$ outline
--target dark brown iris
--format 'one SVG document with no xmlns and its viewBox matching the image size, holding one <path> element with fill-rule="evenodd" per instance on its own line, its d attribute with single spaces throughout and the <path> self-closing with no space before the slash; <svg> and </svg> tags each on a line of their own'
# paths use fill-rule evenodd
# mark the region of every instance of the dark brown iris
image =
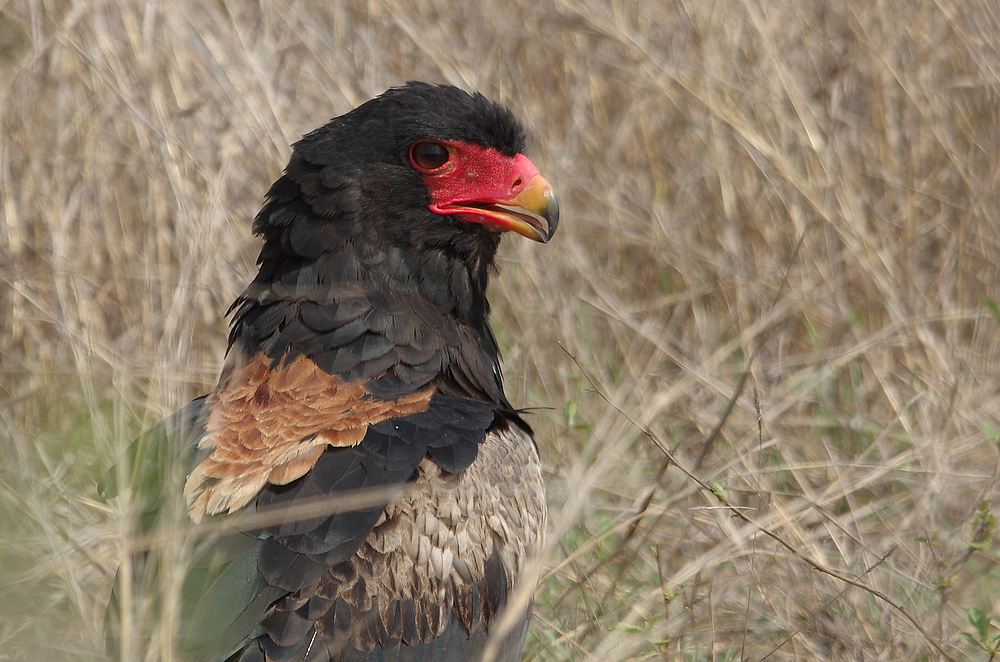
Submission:
<svg viewBox="0 0 1000 662">
<path fill-rule="evenodd" d="M 411 147 L 410 156 L 412 163 L 419 169 L 426 171 L 432 171 L 440 168 L 448 162 L 450 155 L 448 148 L 444 145 L 440 143 L 432 141 L 421 141 L 416 143 Z"/>
</svg>

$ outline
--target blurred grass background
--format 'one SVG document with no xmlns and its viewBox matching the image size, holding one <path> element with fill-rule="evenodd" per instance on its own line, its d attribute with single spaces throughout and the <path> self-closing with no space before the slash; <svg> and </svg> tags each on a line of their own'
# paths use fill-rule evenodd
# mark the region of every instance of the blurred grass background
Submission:
<svg viewBox="0 0 1000 662">
<path fill-rule="evenodd" d="M 952 0 L 861 1 L 341 0 L 326 2 L 252 0 L 0 0 L 0 660 L 92 660 L 103 655 L 102 617 L 119 557 L 119 515 L 96 494 L 96 480 L 134 435 L 213 386 L 225 350 L 225 310 L 253 273 L 257 247 L 248 224 L 300 135 L 388 88 L 411 79 L 458 84 L 511 106 L 530 130 L 529 154 L 557 190 L 564 211 L 559 233 L 548 247 L 507 239 L 491 297 L 512 401 L 541 409 L 531 416 L 545 464 L 551 508 L 549 543 L 525 660 L 553 660 L 990 660 L 1000 606 L 999 536 L 995 533 L 1000 401 L 1000 9 L 995 2 Z M 813 568 L 742 520 L 665 459 L 644 428 L 708 485 L 811 559 L 876 589 L 901 607 Z"/>
</svg>

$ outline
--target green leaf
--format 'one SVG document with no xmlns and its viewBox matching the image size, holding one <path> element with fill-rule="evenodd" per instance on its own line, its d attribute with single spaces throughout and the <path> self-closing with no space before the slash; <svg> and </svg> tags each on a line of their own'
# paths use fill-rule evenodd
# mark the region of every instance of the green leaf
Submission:
<svg viewBox="0 0 1000 662">
<path fill-rule="evenodd" d="M 573 427 L 576 421 L 579 410 L 579 402 L 574 399 L 569 399 L 564 406 L 564 415 L 566 422 L 569 427 Z"/>
<path fill-rule="evenodd" d="M 968 618 L 970 623 L 979 635 L 979 641 L 983 642 L 987 641 L 989 637 L 990 619 L 983 611 L 976 607 L 968 608 Z"/>
<path fill-rule="evenodd" d="M 985 652 L 989 652 L 987 648 L 980 642 L 976 640 L 973 636 L 966 632 L 962 632 L 961 635 L 970 643 L 977 648 Z"/>
<path fill-rule="evenodd" d="M 987 500 L 982 500 L 978 505 L 975 513 L 970 523 L 973 529 L 972 539 L 969 546 L 974 549 L 985 551 L 991 548 L 996 522 L 995 518 L 990 509 L 990 502 Z"/>
<path fill-rule="evenodd" d="M 995 300 L 988 297 L 984 297 L 984 302 L 997 321 L 1000 322 L 1000 305 Z"/>
</svg>

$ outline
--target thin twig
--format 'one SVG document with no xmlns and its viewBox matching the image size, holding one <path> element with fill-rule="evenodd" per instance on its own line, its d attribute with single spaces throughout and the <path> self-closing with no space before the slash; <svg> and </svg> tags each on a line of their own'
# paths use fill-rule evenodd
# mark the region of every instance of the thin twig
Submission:
<svg viewBox="0 0 1000 662">
<path fill-rule="evenodd" d="M 747 597 L 744 616 L 744 626 L 742 635 L 741 650 L 741 657 L 745 658 L 746 642 L 753 588 L 753 583 L 748 581 Z M 758 447 L 758 453 L 763 448 L 763 441 L 762 418 L 758 388 L 755 385 L 753 390 L 755 411 L 757 415 Z M 757 536 L 756 531 L 752 538 L 750 561 L 750 577 L 753 578 Z M 757 490 L 760 495 L 763 495 L 763 490 L 758 480 Z"/>
<path fill-rule="evenodd" d="M 764 345 L 768 335 L 775 326 L 775 323 L 761 330 L 757 337 L 757 344 L 747 361 L 733 393 L 715 427 L 706 438 L 698 457 L 695 462 L 693 470 L 699 470 L 732 412 L 742 392 L 751 373 L 753 363 Z M 788 283 L 791 269 L 804 242 L 804 238 L 812 225 L 811 221 L 802 231 L 786 267 L 777 291 L 771 304 L 771 308 L 775 307 L 780 299 L 785 288 Z"/>
<path fill-rule="evenodd" d="M 816 616 L 824 611 L 841 598 L 850 588 L 845 588 L 814 612 L 810 618 L 802 625 L 793 631 L 782 641 L 774 648 L 758 661 L 763 662 L 794 638 L 807 624 L 815 620 Z M 893 546 L 877 561 L 869 567 L 855 579 L 859 580 L 864 577 L 888 559 L 896 550 L 896 546 Z"/>
<path fill-rule="evenodd" d="M 880 600 L 901 614 L 947 662 L 956 662 L 954 658 L 947 653 L 943 647 L 904 606 L 881 591 L 822 564 L 802 552 L 775 532 L 759 524 L 744 513 L 742 508 L 732 505 L 724 495 L 716 491 L 682 464 L 652 430 L 641 425 L 625 412 L 605 395 L 575 357 L 567 351 L 571 359 L 575 362 L 591 385 L 593 391 L 612 407 L 627 421 L 646 436 L 665 456 L 677 468 L 704 491 L 712 494 L 737 517 L 772 539 L 801 561 L 818 571 L 849 585 L 859 588 Z"/>
</svg>

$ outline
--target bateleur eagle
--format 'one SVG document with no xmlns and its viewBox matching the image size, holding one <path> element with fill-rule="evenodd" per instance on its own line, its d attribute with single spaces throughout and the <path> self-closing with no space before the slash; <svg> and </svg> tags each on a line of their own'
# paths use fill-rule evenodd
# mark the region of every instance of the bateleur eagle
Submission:
<svg viewBox="0 0 1000 662">
<path fill-rule="evenodd" d="M 509 231 L 546 243 L 557 227 L 558 207 L 550 186 L 524 154 L 524 131 L 506 108 L 453 87 L 411 83 L 388 91 L 300 139 L 282 176 L 271 187 L 252 229 L 263 238 L 258 275 L 234 303 L 227 359 L 217 386 L 136 442 L 102 489 L 112 497 L 127 483 L 138 532 L 130 563 L 120 571 L 109 615 L 113 654 L 129 657 L 156 645 L 176 659 L 233 661 L 480 660 L 494 631 L 497 660 L 519 659 L 531 610 L 522 605 L 517 625 L 500 633 L 499 618 L 544 530 L 546 509 L 538 454 L 529 427 L 505 397 L 486 293 L 502 231 Z M 152 621 L 170 634 L 149 640 L 141 622 Z"/>
</svg>

